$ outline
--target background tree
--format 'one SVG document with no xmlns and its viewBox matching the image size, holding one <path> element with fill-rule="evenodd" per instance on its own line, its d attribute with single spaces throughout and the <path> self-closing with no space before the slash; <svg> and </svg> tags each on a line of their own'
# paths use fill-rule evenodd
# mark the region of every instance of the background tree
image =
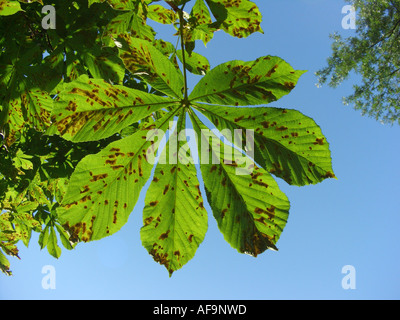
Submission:
<svg viewBox="0 0 400 320">
<path fill-rule="evenodd" d="M 304 71 L 294 69 L 279 57 L 263 56 L 253 61 L 229 61 L 213 68 L 209 64 L 207 58 L 196 53 L 196 41 L 206 44 L 219 29 L 234 37 L 242 38 L 261 31 L 260 25 L 262 16 L 255 3 L 245 0 L 185 0 L 163 1 L 139 0 L 123 1 L 111 0 L 37 1 L 0 1 L 0 49 L 0 128 L 3 134 L 0 168 L 0 268 L 10 275 L 10 267 L 6 255 L 18 256 L 17 242 L 22 241 L 27 246 L 32 232 L 40 232 L 39 245 L 56 258 L 60 257 L 59 239 L 66 249 L 72 249 L 77 243 L 98 240 L 115 233 L 124 226 L 133 210 L 146 183 L 151 180 L 144 200 L 143 225 L 140 232 L 143 245 L 157 262 L 165 266 L 170 275 L 190 260 L 203 240 L 208 226 L 208 214 L 203 203 L 207 201 L 224 237 L 237 252 L 256 256 L 268 249 L 277 249 L 276 244 L 287 222 L 290 204 L 271 174 L 293 185 L 315 184 L 333 176 L 329 145 L 317 124 L 310 118 L 295 110 L 262 106 L 291 93 Z M 189 127 L 189 121 L 198 139 L 198 148 L 203 140 L 213 141 L 207 157 L 220 159 L 219 163 L 200 162 L 200 171 L 195 167 L 186 136 L 174 144 L 174 138 Z M 156 31 L 147 23 L 148 19 L 171 26 L 177 38 L 176 45 L 156 37 Z M 54 5 L 57 13 L 56 29 L 43 29 L 41 9 L 46 4 Z M 254 130 L 254 144 L 240 144 L 224 130 Z M 148 150 L 168 155 L 168 162 L 152 164 L 148 160 Z M 200 80 L 189 93 L 187 77 L 189 72 L 201 76 Z M 158 150 L 160 140 L 151 140 L 157 132 L 163 132 L 168 140 L 167 146 Z M 252 173 L 240 176 L 236 170 L 243 165 L 243 155 L 248 158 L 251 150 L 255 161 L 244 161 L 244 169 Z M 206 130 L 205 119 L 225 135 L 223 139 Z M 204 183 L 205 197 L 200 190 L 200 180 Z M 232 159 L 221 159 L 224 154 L 230 154 Z M 168 126 L 175 121 L 176 129 Z M 214 150 L 222 148 L 219 156 Z"/>
<path fill-rule="evenodd" d="M 348 2 L 356 8 L 357 15 L 356 24 L 356 35 L 345 39 L 339 34 L 330 35 L 334 41 L 332 45 L 332 55 L 328 59 L 328 66 L 320 70 L 316 73 L 319 79 L 319 85 L 327 83 L 332 87 L 336 87 L 349 77 L 352 72 L 361 76 L 363 83 L 354 85 L 354 92 L 343 100 L 345 104 L 353 104 L 354 108 L 361 111 L 363 115 L 367 115 L 388 124 L 400 123 L 400 36 L 400 0 L 348 0 Z"/>
</svg>

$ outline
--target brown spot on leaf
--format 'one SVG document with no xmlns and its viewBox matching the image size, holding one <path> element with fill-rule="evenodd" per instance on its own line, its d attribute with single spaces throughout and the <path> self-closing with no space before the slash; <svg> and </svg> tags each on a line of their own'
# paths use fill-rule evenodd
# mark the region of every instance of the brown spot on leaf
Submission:
<svg viewBox="0 0 400 320">
<path fill-rule="evenodd" d="M 108 177 L 108 174 L 107 173 L 103 173 L 105 174 L 93 175 L 91 180 L 89 181 L 93 182 L 104 179 Z"/>
<path fill-rule="evenodd" d="M 327 178 L 335 178 L 336 177 L 335 174 L 329 171 L 322 177 Z"/>
<path fill-rule="evenodd" d="M 84 186 L 82 191 L 80 191 L 81 194 L 84 193 L 88 192 L 90 189 L 88 185 L 86 185 Z"/>
<path fill-rule="evenodd" d="M 168 238 L 168 236 L 170 232 L 170 230 L 167 230 L 167 232 L 163 233 L 159 236 L 159 240 L 166 240 L 164 239 Z"/>
<path fill-rule="evenodd" d="M 288 127 L 282 126 L 280 127 L 278 127 L 274 130 L 279 131 L 283 131 L 288 130 Z"/>
<path fill-rule="evenodd" d="M 239 117 L 234 119 L 235 122 L 237 122 L 241 121 L 244 117 L 244 115 L 243 115 Z"/>
<path fill-rule="evenodd" d="M 316 138 L 316 142 L 315 140 L 314 145 L 324 145 L 324 138 Z"/>
<path fill-rule="evenodd" d="M 286 89 L 291 90 L 295 87 L 295 84 L 292 82 L 285 82 L 284 85 Z"/>
<path fill-rule="evenodd" d="M 144 218 L 144 223 L 146 227 L 148 225 L 151 224 L 151 222 L 155 219 L 153 217 L 149 217 L 145 219 Z"/>
<path fill-rule="evenodd" d="M 169 188 L 169 184 L 167 185 L 165 185 L 165 187 L 163 191 L 163 195 L 164 195 L 168 192 Z"/>
<path fill-rule="evenodd" d="M 278 65 L 276 65 L 272 68 L 271 68 L 265 76 L 269 78 L 269 76 L 270 78 L 272 74 L 276 72 L 276 70 L 278 67 Z"/>
</svg>

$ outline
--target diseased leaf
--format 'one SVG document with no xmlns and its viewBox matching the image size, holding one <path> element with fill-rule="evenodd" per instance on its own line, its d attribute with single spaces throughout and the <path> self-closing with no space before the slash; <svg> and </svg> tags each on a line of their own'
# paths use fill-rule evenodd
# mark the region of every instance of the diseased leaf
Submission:
<svg viewBox="0 0 400 320">
<path fill-rule="evenodd" d="M 210 11 L 204 1 L 205 0 L 197 0 L 193 6 L 188 22 L 188 26 L 184 30 L 185 32 L 184 37 L 186 44 L 190 44 L 195 42 L 197 40 L 202 40 L 205 46 L 213 38 L 214 34 L 218 29 L 217 24 L 212 22 Z"/>
<path fill-rule="evenodd" d="M 22 9 L 19 2 L 18 1 L 0 0 L 0 16 L 5 16 L 12 15 L 19 11 L 22 11 Z"/>
<path fill-rule="evenodd" d="M 26 3 L 38 2 L 42 5 L 43 5 L 43 1 L 41 0 L 18 0 L 19 2 Z"/>
<path fill-rule="evenodd" d="M 25 170 L 28 170 L 33 169 L 33 165 L 30 159 L 32 159 L 32 156 L 27 155 L 23 153 L 21 149 L 19 149 L 16 154 L 15 158 L 13 159 L 14 165 L 18 168 Z"/>
<path fill-rule="evenodd" d="M 272 174 L 294 185 L 310 184 L 334 177 L 328 143 L 316 123 L 298 111 L 260 106 L 285 96 L 294 88 L 303 71 L 297 71 L 279 57 L 266 56 L 253 61 L 233 61 L 222 64 L 211 70 L 207 58 L 195 52 L 196 40 L 202 40 L 205 46 L 219 29 L 240 39 L 261 31 L 261 15 L 255 3 L 247 0 L 179 0 L 122 0 L 56 1 L 57 29 L 42 30 L 41 24 L 43 0 L 0 1 L 0 214 L 0 270 L 11 275 L 9 262 L 5 254 L 19 258 L 18 243 L 29 244 L 32 231 L 39 233 L 39 246 L 56 258 L 60 257 L 62 246 L 71 251 L 77 243 L 97 240 L 113 234 L 125 225 L 141 194 L 147 191 L 144 199 L 143 226 L 140 231 L 142 243 L 155 260 L 166 267 L 170 275 L 193 258 L 207 231 L 208 216 L 204 204 L 207 199 L 224 238 L 239 252 L 256 256 L 268 249 L 274 250 L 288 219 L 289 201 L 280 190 Z M 171 25 L 179 41 L 171 43 L 156 37 L 149 20 Z M 188 87 L 188 72 L 203 76 L 190 94 Z M 207 128 L 198 115 L 200 111 L 223 136 Z M 201 197 L 199 173 L 203 176 L 206 199 Z M 166 132 L 176 118 L 176 127 L 167 140 Z M 190 150 L 193 140 L 197 141 L 198 150 Z M 185 121 L 189 114 L 194 130 Z M 161 153 L 158 149 L 165 141 L 166 145 Z M 143 190 L 149 181 L 149 190 Z M 156 151 L 158 163 L 154 165 Z"/>
<path fill-rule="evenodd" d="M 57 230 L 61 241 L 65 249 L 66 248 L 68 250 L 72 250 L 73 248 L 72 244 L 69 241 L 69 236 L 67 232 L 65 231 L 63 227 L 57 224 L 55 226 Z"/>
<path fill-rule="evenodd" d="M 77 79 L 82 75 L 87 75 L 84 64 L 80 60 L 80 58 L 76 52 L 69 47 L 65 47 L 65 52 L 66 76 L 69 81 L 73 81 Z"/>
<path fill-rule="evenodd" d="M 160 157 L 160 163 L 156 167 L 153 179 L 146 194 L 143 216 L 144 225 L 141 230 L 141 237 L 143 245 L 153 257 L 155 261 L 165 266 L 171 276 L 174 271 L 179 269 L 193 257 L 198 247 L 203 240 L 207 229 L 207 213 L 205 209 L 193 160 L 187 153 L 186 137 L 182 135 L 186 126 L 185 121 L 186 114 L 184 112 L 179 118 L 176 128 L 169 140 Z"/>
<path fill-rule="evenodd" d="M 121 14 L 111 20 L 106 27 L 104 31 L 102 36 L 103 44 L 107 46 L 115 46 L 114 42 L 119 34 L 128 33 L 133 37 L 139 38 L 144 40 L 153 41 L 155 33 L 151 26 L 149 26 L 143 18 L 134 11 L 129 11 L 129 12 Z"/>
<path fill-rule="evenodd" d="M 165 55 L 155 48 L 150 42 L 140 39 L 136 39 L 126 34 L 122 34 L 118 39 L 122 41 L 120 48 L 120 57 L 124 63 L 127 69 L 135 75 L 141 78 L 155 89 L 169 96 L 179 98 L 183 98 L 184 84 L 184 79 L 182 74 Z"/>
<path fill-rule="evenodd" d="M 232 131 L 240 129 L 244 130 L 250 128 L 254 129 L 254 150 L 249 150 L 250 146 L 246 146 L 249 151 L 254 153 L 254 158 L 257 163 L 274 175 L 283 179 L 289 184 L 298 186 L 318 183 L 328 178 L 334 178 L 332 167 L 329 145 L 317 124 L 310 118 L 295 110 L 268 107 L 246 108 L 236 108 L 201 104 L 199 108 L 204 115 L 208 117 L 223 134 L 225 129 Z M 232 137 L 227 135 L 226 138 L 233 143 Z"/>
<path fill-rule="evenodd" d="M 236 60 L 221 64 L 210 71 L 200 80 L 191 93 L 189 97 L 192 101 L 197 101 L 223 105 L 241 106 L 265 104 L 279 99 L 290 92 L 295 86 L 299 78 L 305 71 L 296 71 L 290 65 L 280 58 L 276 57 L 266 56 L 253 61 L 245 62 Z"/>
<path fill-rule="evenodd" d="M 115 51 L 111 48 L 101 48 L 95 47 L 92 49 L 84 52 L 81 58 L 83 62 L 84 62 L 93 78 L 102 79 L 107 82 L 114 84 L 122 84 L 123 79 L 125 74 L 125 68 L 122 62 L 119 58 Z"/>
<path fill-rule="evenodd" d="M 246 37 L 255 32 L 263 32 L 260 25 L 261 25 L 262 16 L 256 4 L 247 0 L 206 0 L 206 1 L 218 23 L 223 30 L 234 37 L 242 38 Z"/>
<path fill-rule="evenodd" d="M 201 75 L 205 75 L 210 69 L 210 65 L 208 59 L 201 55 L 195 52 L 190 52 L 192 53 L 185 52 L 185 57 L 186 67 L 188 71 L 194 74 Z M 181 62 L 183 61 L 182 52 L 182 50 L 177 50 L 176 53 Z"/>
<path fill-rule="evenodd" d="M 92 141 L 102 139 L 110 136 L 118 132 L 129 125 L 138 121 L 158 110 L 174 105 L 178 102 L 170 98 L 166 98 L 146 93 L 146 92 L 117 85 L 111 85 L 100 79 L 89 79 L 86 75 L 75 81 L 64 85 L 64 90 L 60 93 L 53 110 L 53 120 L 61 136 L 66 139 L 74 141 Z"/>
<path fill-rule="evenodd" d="M 200 162 L 200 166 L 208 201 L 218 225 L 226 240 L 234 248 L 240 252 L 256 256 L 268 249 L 277 250 L 276 244 L 286 224 L 290 205 L 288 199 L 280 190 L 276 182 L 267 171 L 258 167 L 248 158 L 243 161 L 243 156 L 240 152 L 228 145 L 221 142 L 212 131 L 208 130 L 197 116 L 192 113 L 191 117 L 194 129 L 198 137 L 199 153 L 205 150 L 200 148 L 204 139 L 208 144 L 211 139 L 210 157 L 219 161 Z M 247 174 L 238 174 L 238 167 L 247 170 Z M 231 158 L 227 159 L 226 154 L 232 154 Z"/>
<path fill-rule="evenodd" d="M 51 125 L 50 116 L 53 105 L 53 100 L 47 92 L 36 89 L 27 89 L 21 96 L 21 100 L 22 106 L 26 113 L 26 117 L 30 125 L 34 128 L 39 131 L 44 131 Z"/>
<path fill-rule="evenodd" d="M 12 273 L 10 269 L 10 265 L 9 261 L 4 255 L 0 249 L 0 270 L 7 275 L 12 275 Z"/>
<path fill-rule="evenodd" d="M 212 23 L 211 15 L 209 10 L 204 0 L 197 0 L 194 4 L 191 12 L 191 16 L 195 18 L 196 25 L 208 25 Z"/>
<path fill-rule="evenodd" d="M 21 97 L 16 97 L 10 99 L 7 104 L 3 106 L 3 110 L 0 114 L 0 119 L 4 124 L 6 128 L 6 143 L 9 147 L 16 141 L 18 136 L 21 132 L 25 124 L 21 103 Z M 1 129 L 1 122 L 0 127 Z"/>
<path fill-rule="evenodd" d="M 173 11 L 174 10 L 167 9 L 164 7 L 160 5 L 151 5 L 147 8 L 148 10 L 147 17 L 153 20 L 162 24 L 172 24 L 179 19 L 178 14 Z"/>
<path fill-rule="evenodd" d="M 153 144 L 154 137 L 165 132 L 168 127 L 169 121 L 173 116 L 175 112 L 170 112 L 156 123 L 136 132 L 132 135 L 112 143 L 97 154 L 87 156 L 79 163 L 71 177 L 66 194 L 61 205 L 57 210 L 60 222 L 70 235 L 70 240 L 74 242 L 81 240 L 86 242 L 103 238 L 116 232 L 125 224 L 139 197 L 140 192 L 150 176 L 153 165 L 146 158 L 157 149 L 159 141 Z"/>
</svg>

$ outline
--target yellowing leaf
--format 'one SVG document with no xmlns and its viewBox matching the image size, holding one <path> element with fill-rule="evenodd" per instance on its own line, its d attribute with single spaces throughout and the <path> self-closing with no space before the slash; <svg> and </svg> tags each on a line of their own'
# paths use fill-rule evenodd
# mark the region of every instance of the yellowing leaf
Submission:
<svg viewBox="0 0 400 320">
<path fill-rule="evenodd" d="M 59 133 L 66 139 L 74 141 L 90 141 L 102 139 L 110 136 L 120 131 L 124 128 L 150 115 L 154 112 L 163 108 L 174 105 L 178 102 L 170 98 L 166 98 L 154 95 L 141 91 L 117 85 L 112 85 L 100 79 L 93 79 L 83 76 L 77 80 L 64 85 L 64 90 L 60 93 L 53 110 L 53 119 L 57 128 Z"/>
<path fill-rule="evenodd" d="M 110 144 L 99 153 L 85 157 L 78 165 L 71 177 L 66 194 L 63 199 L 62 206 L 58 208 L 59 221 L 71 235 L 70 240 L 74 242 L 79 240 L 86 241 L 97 240 L 115 233 L 125 224 L 139 197 L 140 192 L 150 176 L 153 165 L 147 159 L 150 151 L 156 151 L 158 144 L 153 144 L 152 139 L 166 130 L 175 112 L 170 112 L 156 123 L 149 126 L 127 137 Z"/>
<path fill-rule="evenodd" d="M 262 16 L 256 4 L 247 0 L 206 0 L 206 1 L 218 23 L 225 32 L 235 37 L 241 38 L 246 37 L 255 32 L 262 32 L 261 25 Z"/>
<path fill-rule="evenodd" d="M 184 149 L 187 140 L 177 136 L 185 132 L 185 112 L 179 118 L 176 128 L 159 158 L 167 160 L 157 164 L 152 182 L 146 194 L 143 216 L 144 225 L 141 230 L 141 237 L 143 245 L 153 257 L 155 261 L 165 266 L 170 275 L 192 259 L 198 247 L 203 240 L 207 230 L 207 216 L 194 163 L 192 158 L 188 158 Z"/>
<path fill-rule="evenodd" d="M 295 70 L 286 62 L 279 57 L 265 56 L 252 61 L 246 62 L 235 60 L 221 64 L 211 70 L 200 80 L 191 93 L 189 98 L 193 101 L 224 105 L 241 106 L 265 104 L 279 99 L 290 92 L 295 86 L 299 78 L 305 71 Z"/>
</svg>

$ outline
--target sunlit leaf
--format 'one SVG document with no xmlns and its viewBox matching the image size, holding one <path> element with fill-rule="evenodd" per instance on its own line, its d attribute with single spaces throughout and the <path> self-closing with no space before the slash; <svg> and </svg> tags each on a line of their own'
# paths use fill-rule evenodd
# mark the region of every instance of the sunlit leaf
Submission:
<svg viewBox="0 0 400 320">
<path fill-rule="evenodd" d="M 310 118 L 295 110 L 268 107 L 246 108 L 238 108 L 201 104 L 198 109 L 213 122 L 212 123 L 223 133 L 226 128 L 230 131 L 252 129 L 254 133 L 254 149 L 250 150 L 251 146 L 246 146 L 247 150 L 253 152 L 256 162 L 271 173 L 293 185 L 301 185 L 314 184 L 335 176 L 332 169 L 332 163 L 329 145 L 317 124 Z M 232 135 L 225 136 L 230 142 L 234 142 Z"/>
<path fill-rule="evenodd" d="M 223 105 L 241 106 L 265 104 L 279 99 L 290 92 L 295 86 L 299 78 L 305 71 L 295 71 L 290 65 L 280 58 L 276 57 L 266 56 L 253 61 L 245 62 L 236 60 L 221 64 L 211 70 L 200 80 L 191 93 L 189 97 L 191 100 Z"/>
<path fill-rule="evenodd" d="M 153 257 L 155 261 L 165 266 L 170 274 L 179 269 L 193 257 L 198 247 L 203 240 L 207 229 L 207 215 L 200 190 L 200 184 L 197 177 L 195 166 L 192 159 L 185 148 L 186 140 L 182 135 L 185 131 L 185 113 L 179 119 L 176 127 L 160 157 L 162 163 L 158 163 L 155 170 L 154 176 L 146 195 L 143 217 L 144 225 L 141 230 L 141 237 L 143 245 Z"/>
<path fill-rule="evenodd" d="M 6 16 L 15 14 L 17 12 L 22 10 L 22 9 L 19 2 L 18 1 L 0 0 L 0 16 Z"/>
<path fill-rule="evenodd" d="M 57 237 L 55 232 L 54 227 L 49 227 L 48 230 L 49 233 L 47 241 L 47 247 L 49 254 L 58 259 L 61 255 L 61 249 L 58 245 Z"/>
<path fill-rule="evenodd" d="M 177 102 L 170 98 L 165 98 L 122 86 L 115 85 L 111 85 L 100 79 L 90 79 L 84 76 L 73 82 L 64 85 L 64 90 L 60 93 L 53 110 L 53 118 L 60 134 L 66 139 L 77 141 L 91 141 L 106 138 L 118 132 L 129 125 L 138 121 L 158 110 L 173 105 Z"/>
<path fill-rule="evenodd" d="M 255 32 L 262 32 L 261 25 L 262 16 L 256 4 L 247 0 L 206 0 L 206 1 L 218 23 L 223 30 L 232 36 L 240 38 L 246 37 Z"/>
<path fill-rule="evenodd" d="M 150 5 L 149 7 L 148 5 L 148 10 L 147 17 L 153 20 L 162 24 L 171 24 L 178 20 L 178 15 L 173 10 L 167 9 L 164 7 L 160 5 Z"/>
<path fill-rule="evenodd" d="M 71 235 L 70 240 L 74 242 L 79 240 L 88 241 L 100 239 L 116 232 L 125 224 L 139 197 L 140 192 L 150 176 L 153 165 L 147 159 L 149 152 L 156 152 L 159 141 L 153 144 L 152 138 L 166 131 L 174 111 L 161 118 L 157 123 L 138 131 L 132 135 L 112 143 L 97 154 L 87 156 L 80 162 L 71 177 L 66 194 L 61 206 L 57 210 L 60 222 Z"/>
<path fill-rule="evenodd" d="M 155 89 L 167 95 L 178 98 L 182 98 L 184 89 L 184 79 L 182 74 L 165 55 L 155 48 L 150 42 L 143 40 L 134 38 L 125 34 L 120 36 L 121 43 L 120 52 L 120 56 L 125 65 L 128 70 L 145 81 Z"/>
<path fill-rule="evenodd" d="M 201 75 L 205 75 L 210 69 L 210 65 L 208 59 L 201 55 L 195 52 L 190 52 L 192 53 L 185 52 L 185 61 L 187 70 L 194 74 Z M 176 53 L 181 62 L 183 61 L 182 50 L 177 50 L 177 52 Z"/>
<path fill-rule="evenodd" d="M 199 153 L 204 152 L 201 148 L 201 140 L 210 141 L 210 157 L 219 161 L 200 162 L 200 166 L 208 201 L 218 225 L 226 240 L 234 248 L 240 252 L 256 256 L 268 249 L 277 250 L 276 244 L 286 224 L 288 218 L 289 202 L 285 194 L 281 192 L 277 184 L 268 172 L 258 167 L 248 158 L 244 160 L 242 154 L 228 145 L 223 143 L 209 130 L 203 130 L 207 128 L 196 115 L 191 116 L 193 127 L 198 137 Z M 238 174 L 239 167 L 248 171 Z M 230 158 L 225 157 L 227 153 L 232 154 Z"/>
</svg>

